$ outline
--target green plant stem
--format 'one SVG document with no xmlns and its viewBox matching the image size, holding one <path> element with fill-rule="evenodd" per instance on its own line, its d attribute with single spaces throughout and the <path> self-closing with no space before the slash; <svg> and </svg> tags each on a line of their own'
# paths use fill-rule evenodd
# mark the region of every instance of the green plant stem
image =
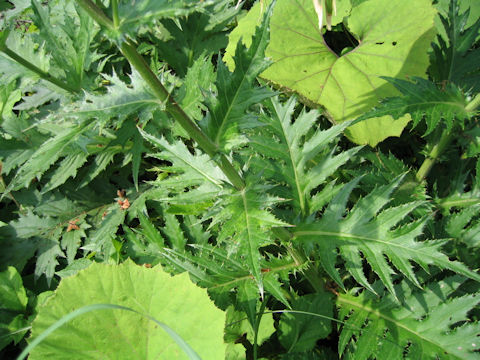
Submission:
<svg viewBox="0 0 480 360">
<path fill-rule="evenodd" d="M 241 190 L 245 188 L 245 184 L 242 178 L 229 160 L 224 155 L 219 152 L 217 147 L 191 119 L 175 101 L 170 95 L 158 78 L 152 71 L 148 65 L 132 44 L 128 42 L 124 42 L 120 47 L 123 54 L 129 62 L 139 73 L 143 79 L 150 87 L 158 99 L 165 103 L 166 109 L 173 117 L 197 143 L 201 149 L 211 157 L 216 162 L 235 188 Z M 109 28 L 113 27 L 112 21 L 93 3 L 89 0 L 77 0 L 80 5 L 96 20 L 102 25 L 104 24 Z"/>
<path fill-rule="evenodd" d="M 43 79 L 71 93 L 75 93 L 79 91 L 79 90 L 62 81 L 58 79 L 46 72 L 42 70 L 33 64 L 26 60 L 10 49 L 4 45 L 1 50 L 7 55 L 15 61 L 28 69 L 33 72 L 37 74 Z"/>
<path fill-rule="evenodd" d="M 450 131 L 444 130 L 441 135 L 439 141 L 434 146 L 424 161 L 419 169 L 416 174 L 416 180 L 419 182 L 423 181 L 427 176 L 433 166 L 445 149 L 449 144 L 452 141 L 454 132 L 451 129 Z M 466 105 L 465 110 L 468 112 L 474 112 L 480 105 L 480 92 Z"/>
<path fill-rule="evenodd" d="M 475 111 L 479 106 L 480 108 L 480 93 L 479 93 L 466 105 L 465 109 L 467 112 L 471 112 Z"/>
<path fill-rule="evenodd" d="M 466 208 L 475 205 L 480 204 L 480 199 L 478 198 L 474 198 L 472 199 L 466 199 L 448 200 L 442 199 L 436 202 L 437 206 L 445 210 L 449 210 L 453 207 L 458 208 Z"/>
<path fill-rule="evenodd" d="M 233 166 L 224 155 L 219 153 L 217 147 L 189 117 L 177 103 L 173 99 L 157 77 L 152 71 L 148 65 L 131 44 L 124 42 L 121 46 L 121 51 L 133 67 L 135 68 L 161 101 L 166 103 L 166 109 L 173 117 L 187 132 L 210 157 L 215 160 L 227 177 L 237 189 L 242 190 L 245 186 L 243 180 Z"/>
<path fill-rule="evenodd" d="M 82 8 L 100 25 L 105 27 L 110 30 L 114 30 L 115 28 L 113 23 L 108 16 L 106 16 L 102 9 L 90 0 L 77 0 L 77 1 Z"/>
<path fill-rule="evenodd" d="M 260 310 L 259 311 L 256 318 L 254 331 L 253 350 L 253 359 L 256 360 L 258 359 L 258 334 L 261 320 L 263 316 L 265 308 L 267 303 L 267 299 L 265 299 L 265 300 L 261 302 Z"/>
<path fill-rule="evenodd" d="M 111 1 L 113 20 L 113 24 L 116 29 L 118 29 L 119 25 L 118 7 L 118 3 L 117 0 L 113 0 Z"/>
<path fill-rule="evenodd" d="M 441 135 L 439 140 L 434 146 L 422 164 L 420 168 L 417 172 L 415 177 L 418 182 L 423 181 L 428 175 L 431 169 L 440 156 L 448 145 L 452 141 L 454 132 L 451 130 L 444 130 Z"/>
</svg>

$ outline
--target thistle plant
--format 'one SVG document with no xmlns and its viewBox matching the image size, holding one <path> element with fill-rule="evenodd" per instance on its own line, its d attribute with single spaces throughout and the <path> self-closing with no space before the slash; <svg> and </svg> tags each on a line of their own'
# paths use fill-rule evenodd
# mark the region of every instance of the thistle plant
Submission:
<svg viewBox="0 0 480 360">
<path fill-rule="evenodd" d="M 3 6 L 0 40 L 0 159 L 1 163 L 0 276 L 0 355 L 37 358 L 94 357 L 253 359 L 392 358 L 478 359 L 479 230 L 480 149 L 478 145 L 479 69 L 477 63 L 480 21 L 476 6 L 468 9 L 458 2 L 432 4 L 430 0 L 312 1 L 308 0 L 247 2 L 203 0 L 15 1 Z M 18 25 L 28 20 L 29 30 Z"/>
</svg>

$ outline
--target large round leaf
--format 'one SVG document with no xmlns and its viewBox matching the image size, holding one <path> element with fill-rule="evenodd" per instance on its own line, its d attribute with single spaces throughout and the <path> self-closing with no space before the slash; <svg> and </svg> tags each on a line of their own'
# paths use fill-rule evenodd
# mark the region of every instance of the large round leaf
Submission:
<svg viewBox="0 0 480 360">
<path fill-rule="evenodd" d="M 61 317 L 81 307 L 92 304 L 109 303 L 131 308 L 141 313 L 146 314 L 167 325 L 183 338 L 203 359 L 224 359 L 226 346 L 223 341 L 225 314 L 214 306 L 205 290 L 193 285 L 186 273 L 172 277 L 157 267 L 148 269 L 129 262 L 119 265 L 95 264 L 73 276 L 62 280 L 54 295 L 40 309 L 32 329 L 32 338 L 36 337 Z M 186 355 L 162 328 L 147 318 L 133 312 L 113 309 L 92 312 L 79 316 L 54 332 L 36 347 L 31 354 L 31 359 L 187 359 Z"/>
<path fill-rule="evenodd" d="M 324 106 L 335 123 L 354 119 L 377 104 L 380 98 L 397 95 L 396 90 L 379 76 L 404 78 L 408 76 L 423 76 L 428 65 L 427 51 L 435 34 L 433 23 L 435 12 L 430 0 L 368 0 L 351 9 L 350 15 L 343 7 L 344 23 L 360 44 L 340 57 L 329 47 L 324 38 L 324 30 L 318 29 L 318 20 L 311 0 L 277 0 L 271 20 L 271 40 L 265 54 L 273 59 L 273 64 L 261 76 L 282 88 L 292 90 L 298 93 L 308 102 Z M 368 120 L 351 127 L 348 131 L 350 138 L 357 143 L 374 145 L 389 136 L 399 136 L 409 119 L 393 120 L 390 116 Z M 260 7 L 258 3 L 240 22 L 238 27 L 232 32 L 225 59 L 229 65 L 237 42 L 241 37 L 248 46 L 255 24 L 260 20 Z M 340 5 L 350 1 L 339 0 Z"/>
</svg>

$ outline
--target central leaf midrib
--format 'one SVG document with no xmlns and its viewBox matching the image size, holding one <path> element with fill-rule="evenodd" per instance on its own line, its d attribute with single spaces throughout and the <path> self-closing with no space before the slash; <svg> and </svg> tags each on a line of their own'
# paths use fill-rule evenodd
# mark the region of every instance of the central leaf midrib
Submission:
<svg viewBox="0 0 480 360">
<path fill-rule="evenodd" d="M 371 242 L 378 243 L 389 246 L 396 247 L 412 252 L 420 253 L 421 254 L 425 254 L 421 251 L 408 247 L 403 246 L 403 245 L 391 242 L 381 240 L 381 239 L 362 236 L 353 234 L 338 232 L 334 232 L 318 230 L 301 230 L 297 231 L 293 231 L 294 236 L 309 236 L 307 235 L 314 236 L 334 236 L 340 239 L 349 239 L 362 240 Z"/>
<path fill-rule="evenodd" d="M 251 58 L 247 69 L 242 77 L 240 84 L 237 88 L 237 90 L 232 100 L 229 104 L 226 114 L 223 118 L 215 138 L 215 143 L 218 147 L 220 144 L 220 139 L 222 135 L 225 125 L 230 116 L 230 114 L 238 97 L 243 91 L 243 85 L 247 78 L 249 74 L 251 67 L 258 55 L 259 47 L 263 39 L 260 38 L 259 44 L 255 50 L 255 52 Z M 263 33 L 261 37 L 263 38 Z"/>
<path fill-rule="evenodd" d="M 298 195 L 302 215 L 305 215 L 305 200 L 302 194 L 301 187 L 299 180 L 297 169 L 294 160 L 291 148 L 292 146 L 288 140 L 286 128 L 284 126 L 285 116 L 282 116 L 282 119 L 279 118 L 283 132 L 283 136 L 285 141 L 287 145 L 289 158 L 291 163 L 292 170 L 294 175 L 295 183 Z"/>
<path fill-rule="evenodd" d="M 248 254 L 250 259 L 250 263 L 252 267 L 252 271 L 256 281 L 261 281 L 260 277 L 258 273 L 258 266 L 256 266 L 258 261 L 257 256 L 257 250 L 254 241 L 250 222 L 248 208 L 248 202 L 246 196 L 246 189 L 241 192 L 242 201 L 244 209 L 244 215 L 247 234 L 247 238 Z"/>
<path fill-rule="evenodd" d="M 408 327 L 401 322 L 394 319 L 385 315 L 381 312 L 373 309 L 364 305 L 358 304 L 357 302 L 351 301 L 344 295 L 340 294 L 337 299 L 337 302 L 342 302 L 347 304 L 360 310 L 362 310 L 374 315 L 384 320 L 393 324 L 399 328 L 401 328 L 407 332 L 424 341 L 425 342 L 432 344 L 438 348 L 445 350 L 445 348 L 428 338 L 424 337 L 419 333 Z M 453 355 L 450 350 L 449 348 L 449 354 Z M 462 357 L 458 359 L 464 359 Z"/>
</svg>

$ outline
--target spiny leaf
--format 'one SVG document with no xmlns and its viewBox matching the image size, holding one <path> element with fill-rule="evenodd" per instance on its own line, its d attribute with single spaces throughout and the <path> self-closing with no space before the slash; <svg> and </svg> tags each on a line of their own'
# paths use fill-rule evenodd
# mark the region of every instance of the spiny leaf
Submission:
<svg viewBox="0 0 480 360">
<path fill-rule="evenodd" d="M 480 19 L 478 19 L 467 28 L 466 26 L 470 12 L 467 8 L 466 12 L 460 13 L 459 0 L 452 0 L 449 7 L 448 16 L 439 15 L 447 37 L 445 40 L 440 34 L 437 38 L 438 43 L 432 43 L 433 51 L 432 55 L 433 59 L 430 72 L 437 81 L 445 81 L 452 82 L 462 88 L 476 92 L 480 90 L 479 84 L 480 74 L 480 49 L 472 49 L 472 47 L 478 37 L 480 26 Z"/>
<path fill-rule="evenodd" d="M 186 17 L 170 19 L 162 19 L 160 23 L 162 27 L 162 40 L 155 43 L 154 47 L 161 56 L 162 60 L 169 64 L 174 70 L 179 77 L 185 77 L 192 68 L 195 68 L 195 63 L 203 63 L 202 68 L 211 67 L 212 71 L 204 72 L 197 77 L 199 87 L 207 88 L 204 84 L 205 79 L 213 74 L 213 67 L 211 61 L 205 61 L 204 57 L 210 57 L 210 54 L 217 54 L 223 50 L 226 46 L 228 41 L 227 36 L 230 25 L 240 10 L 233 5 L 231 0 L 217 0 L 210 2 L 211 6 L 206 6 L 202 12 L 193 13 Z M 193 86 L 192 91 L 199 90 L 197 86 Z"/>
<path fill-rule="evenodd" d="M 41 191 L 45 193 L 52 190 L 66 182 L 69 177 L 75 178 L 77 171 L 87 160 L 88 154 L 81 150 L 80 150 L 74 154 L 66 156 L 59 164 L 59 167 L 55 171 L 49 181 Z"/>
<path fill-rule="evenodd" d="M 168 167 L 170 172 L 187 174 L 190 181 L 194 181 L 201 183 L 205 180 L 219 188 L 221 184 L 226 181 L 226 177 L 210 158 L 206 155 L 199 152 L 199 150 L 195 150 L 195 155 L 191 154 L 185 144 L 181 141 L 177 141 L 173 144 L 171 144 L 163 138 L 158 139 L 142 130 L 140 132 L 144 138 L 160 149 L 165 149 L 161 153 L 154 156 L 172 162 L 172 166 Z"/>
<path fill-rule="evenodd" d="M 13 51 L 29 62 L 34 64 L 43 71 L 48 72 L 50 65 L 50 59 L 45 50 L 45 46 L 39 45 L 34 41 L 32 34 L 22 34 L 19 32 L 15 31 L 10 33 L 6 43 L 9 49 Z M 16 79 L 21 78 L 23 81 L 22 85 L 28 89 L 28 86 L 38 81 L 40 77 L 39 75 L 29 70 L 2 52 L 0 52 L 0 64 L 1 84 L 7 84 Z"/>
<path fill-rule="evenodd" d="M 109 246 L 111 240 L 116 234 L 118 227 L 124 222 L 126 211 L 118 208 L 116 205 L 115 208 L 111 208 L 106 211 L 107 213 L 105 217 L 94 232 L 89 236 L 85 245 L 81 248 L 88 251 L 99 251 L 105 246 Z"/>
<path fill-rule="evenodd" d="M 225 197 L 222 202 L 222 206 L 219 211 L 212 216 L 212 226 L 217 224 L 221 227 L 219 232 L 218 241 L 226 244 L 229 252 L 246 263 L 251 274 L 254 277 L 261 295 L 263 295 L 264 290 L 260 263 L 261 257 L 259 248 L 273 243 L 273 238 L 270 229 L 276 226 L 287 226 L 287 224 L 275 218 L 267 209 L 280 200 L 267 195 L 268 187 L 260 185 L 254 185 L 255 181 L 251 179 L 252 183 L 242 190 Z"/>
<path fill-rule="evenodd" d="M 82 224 L 77 225 L 75 220 L 71 222 L 78 227 L 76 228 L 72 227 L 69 231 L 69 228 L 63 235 L 61 241 L 61 246 L 65 251 L 66 256 L 68 264 L 72 264 L 75 259 L 78 250 L 82 244 L 82 239 L 85 239 L 86 237 L 85 229 L 87 229 L 91 226 L 84 222 L 80 223 Z"/>
<path fill-rule="evenodd" d="M 113 160 L 116 154 L 122 153 L 122 148 L 118 146 L 108 146 L 100 152 L 95 158 L 91 165 L 89 166 L 87 171 L 87 175 L 83 177 L 83 178 L 78 185 L 78 188 L 81 188 L 85 186 L 98 176 L 101 172 L 105 170 Z"/>
<path fill-rule="evenodd" d="M 175 215 L 170 213 L 164 213 L 165 226 L 163 227 L 163 231 L 167 237 L 171 245 L 171 248 L 180 251 L 184 251 L 187 243 L 187 240 L 181 228 L 180 223 Z"/>
<path fill-rule="evenodd" d="M 480 204 L 476 204 L 468 207 L 457 213 L 452 214 L 447 223 L 445 229 L 448 234 L 454 238 L 460 241 L 468 247 L 474 249 L 480 247 L 480 222 L 477 217 L 480 212 Z"/>
<path fill-rule="evenodd" d="M 214 247 L 210 245 L 204 245 L 190 244 L 189 247 L 194 250 L 193 252 L 185 251 L 181 252 L 166 248 L 162 249 L 161 254 L 163 260 L 180 272 L 188 271 L 192 278 L 198 285 L 214 291 L 227 292 L 237 287 L 244 282 L 251 282 L 255 281 L 249 271 L 248 266 L 242 259 L 237 259 L 233 256 L 229 256 L 225 249 L 218 247 Z M 261 259 L 261 266 L 264 270 L 263 277 L 263 282 L 266 291 L 274 296 L 278 301 L 282 302 L 285 306 L 290 307 L 289 302 L 286 297 L 279 278 L 287 278 L 290 270 L 300 269 L 304 264 L 297 265 L 290 257 L 284 257 L 282 258 L 271 258 L 267 260 Z"/>
<path fill-rule="evenodd" d="M 410 114 L 413 120 L 413 127 L 417 126 L 424 117 L 428 128 L 424 135 L 427 135 L 433 131 L 439 123 L 442 118 L 445 121 L 448 131 L 457 123 L 463 128 L 464 120 L 475 114 L 473 112 L 469 112 L 466 108 L 468 102 L 465 96 L 458 87 L 452 84 L 447 84 L 444 89 L 439 89 L 433 82 L 417 77 L 412 77 L 412 81 L 386 77 L 382 77 L 397 88 L 402 95 L 400 96 L 383 99 L 381 105 L 359 117 L 360 120 L 387 115 L 391 115 L 394 119 L 398 119 L 406 114 Z"/>
<path fill-rule="evenodd" d="M 449 260 L 440 250 L 445 241 L 435 240 L 419 242 L 415 239 L 421 235 L 426 219 L 410 222 L 406 225 L 395 227 L 422 203 L 415 202 L 381 210 L 389 203 L 392 191 L 400 184 L 401 178 L 397 178 L 392 184 L 380 187 L 358 201 L 354 207 L 344 216 L 347 211 L 346 203 L 350 193 L 357 183 L 359 179 L 352 181 L 331 201 L 320 220 L 314 223 L 298 225 L 294 230 L 296 240 L 310 246 L 314 245 L 319 248 L 318 256 L 328 274 L 341 286 L 343 285 L 338 272 L 334 267 L 338 248 L 342 257 L 346 262 L 346 269 L 360 284 L 374 292 L 364 273 L 362 255 L 390 292 L 395 295 L 392 277 L 394 266 L 405 276 L 416 285 L 420 286 L 410 262 L 415 262 L 428 271 L 428 265 L 435 265 L 443 269 L 448 269 L 476 280 L 480 282 L 480 276 L 469 269 L 461 263 Z"/>
<path fill-rule="evenodd" d="M 250 138 L 249 144 L 256 152 L 265 156 L 266 160 L 258 159 L 258 167 L 264 169 L 266 175 L 281 184 L 286 183 L 288 187 L 288 191 L 282 186 L 282 197 L 293 200 L 294 214 L 300 214 L 305 217 L 311 214 L 312 208 L 318 207 L 317 201 L 311 195 L 312 191 L 324 183 L 337 169 L 351 158 L 361 148 L 359 147 L 348 150 L 336 155 L 330 150 L 332 142 L 336 141 L 339 135 L 350 123 L 340 124 L 324 131 L 316 130 L 315 125 L 319 114 L 316 110 L 308 112 L 304 109 L 295 119 L 293 115 L 296 103 L 295 98 L 290 98 L 283 106 L 278 99 L 272 99 L 268 104 L 271 109 L 271 115 L 264 116 L 259 120 L 266 125 L 259 128 L 258 133 Z"/>
<path fill-rule="evenodd" d="M 34 12 L 34 22 L 40 29 L 38 36 L 44 41 L 53 61 L 57 67 L 57 72 L 63 73 L 67 83 L 71 84 L 73 88 L 80 89 L 86 85 L 84 77 L 86 72 L 95 58 L 95 55 L 90 52 L 90 44 L 99 29 L 99 28 L 88 14 L 80 10 L 75 3 L 49 3 L 45 6 L 40 5 L 36 0 L 32 0 L 32 8 Z"/>
<path fill-rule="evenodd" d="M 57 118 L 66 116 L 81 119 L 97 118 L 100 126 L 108 124 L 114 119 L 116 119 L 116 127 L 120 127 L 123 121 L 129 116 L 134 114 L 136 118 L 144 122 L 152 118 L 152 114 L 155 110 L 163 107 L 162 103 L 158 100 L 147 85 L 135 70 L 130 76 L 131 83 L 127 84 L 120 79 L 117 74 L 109 75 L 102 75 L 109 84 L 106 88 L 106 94 L 85 93 L 85 98 L 68 106 L 62 111 L 54 116 Z"/>
<path fill-rule="evenodd" d="M 21 98 L 21 91 L 16 89 L 16 81 L 13 81 L 0 88 L 0 123 L 4 123 L 3 122 L 5 118 L 10 118 L 15 116 L 12 111 L 14 106 Z"/>
<path fill-rule="evenodd" d="M 35 270 L 35 278 L 39 278 L 41 275 L 45 275 L 47 280 L 48 285 L 50 286 L 52 278 L 55 273 L 56 266 L 59 265 L 58 257 L 64 257 L 64 254 L 59 245 L 58 241 L 52 241 L 44 239 L 40 243 L 37 250 L 37 256 Z"/>
<path fill-rule="evenodd" d="M 148 217 L 141 213 L 139 213 L 138 216 L 142 229 L 140 233 L 145 236 L 145 240 L 146 239 L 148 243 L 152 243 L 159 247 L 160 248 L 164 247 L 164 240 L 161 234 L 152 223 L 149 219 Z"/>
<path fill-rule="evenodd" d="M 202 110 L 206 110 L 206 107 L 202 104 L 206 93 L 213 91 L 213 84 L 215 77 L 214 68 L 209 58 L 198 58 L 188 70 L 184 82 L 179 90 L 177 97 L 179 103 L 183 109 L 192 119 L 199 120 L 203 117 Z"/>
<path fill-rule="evenodd" d="M 359 296 L 341 294 L 337 299 L 337 304 L 340 308 L 340 319 L 345 321 L 340 337 L 339 352 L 344 354 L 348 342 L 355 343 L 355 352 L 349 355 L 356 359 L 363 359 L 383 357 L 388 353 L 388 358 L 393 360 L 406 358 L 429 359 L 478 359 L 478 355 L 473 351 L 478 351 L 480 344 L 477 339 L 480 334 L 478 323 L 469 323 L 467 313 L 479 303 L 478 294 L 471 294 L 460 297 L 451 297 L 452 294 L 463 281 L 461 277 L 452 277 L 441 281 L 428 284 L 425 291 L 418 290 L 412 291 L 413 286 L 404 282 L 396 287 L 396 292 L 402 295 L 403 303 L 399 305 L 392 296 L 387 294 L 378 299 L 367 292 L 362 292 Z"/>
<path fill-rule="evenodd" d="M 36 177 L 40 177 L 56 160 L 62 156 L 62 151 L 70 144 L 75 141 L 77 137 L 94 124 L 90 122 L 86 121 L 81 124 L 72 128 L 68 127 L 56 136 L 52 137 L 39 147 L 31 157 L 18 171 L 14 178 L 8 186 L 7 192 L 18 189 L 22 187 L 28 187 L 31 180 Z"/>
<path fill-rule="evenodd" d="M 250 106 L 260 102 L 274 94 L 267 89 L 257 87 L 254 83 L 257 76 L 269 66 L 269 62 L 265 58 L 265 50 L 268 44 L 269 36 L 269 19 L 273 6 L 266 12 L 261 26 L 257 28 L 248 51 L 243 44 L 239 43 L 235 53 L 235 61 L 236 67 L 233 73 L 229 71 L 223 62 L 219 61 L 217 69 L 217 94 L 211 97 L 207 105 L 210 111 L 203 125 L 204 130 L 220 149 L 227 150 L 246 141 L 239 133 L 239 129 L 244 129 L 258 125 L 254 116 L 246 113 Z"/>
</svg>

